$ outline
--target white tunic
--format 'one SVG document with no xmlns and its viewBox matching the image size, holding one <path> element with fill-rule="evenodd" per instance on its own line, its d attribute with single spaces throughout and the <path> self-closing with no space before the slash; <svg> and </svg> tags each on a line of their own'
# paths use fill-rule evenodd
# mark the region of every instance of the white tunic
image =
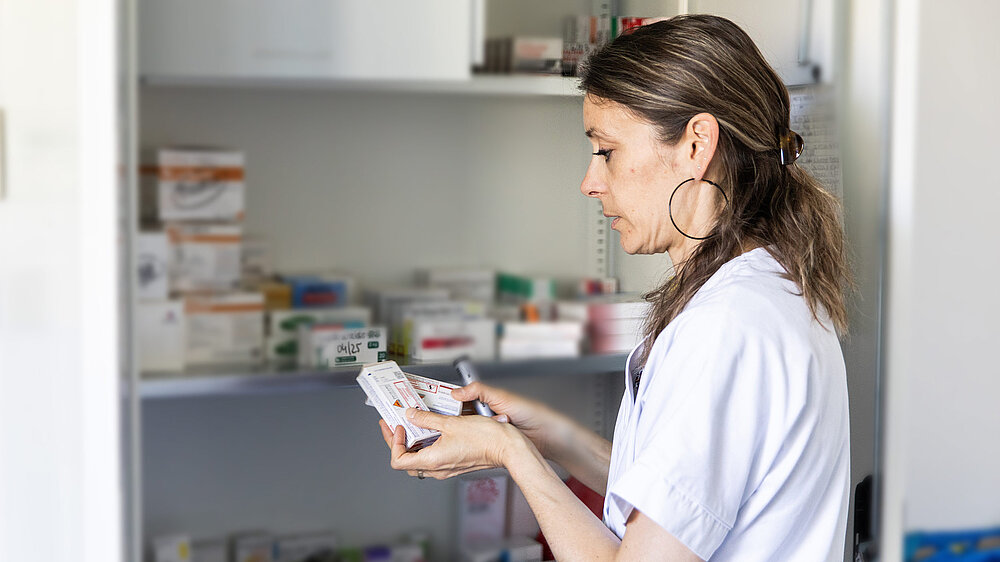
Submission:
<svg viewBox="0 0 1000 562">
<path fill-rule="evenodd" d="M 780 277 L 785 271 L 765 249 L 758 248 L 729 261 L 704 284 L 683 311 L 656 337 L 635 396 L 630 375 L 641 352 L 633 350 L 626 367 L 626 389 L 616 424 L 604 513 L 605 524 L 621 538 L 625 533 L 625 523 L 634 507 L 656 522 L 704 560 L 787 561 L 843 560 L 850 481 L 849 417 L 845 367 L 839 341 L 833 330 L 815 321 L 794 283 Z"/>
</svg>

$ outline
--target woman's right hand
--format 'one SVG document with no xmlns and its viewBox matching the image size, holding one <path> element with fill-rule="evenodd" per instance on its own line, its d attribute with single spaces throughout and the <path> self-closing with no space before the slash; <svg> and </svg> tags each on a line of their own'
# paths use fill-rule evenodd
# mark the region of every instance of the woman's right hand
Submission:
<svg viewBox="0 0 1000 562">
<path fill-rule="evenodd" d="M 463 402 L 478 400 L 486 404 L 498 415 L 503 415 L 529 439 L 543 456 L 551 460 L 559 460 L 553 458 L 552 443 L 558 443 L 558 434 L 569 429 L 569 419 L 556 412 L 544 404 L 507 391 L 478 382 L 474 382 L 466 386 L 452 390 L 452 397 Z"/>
</svg>

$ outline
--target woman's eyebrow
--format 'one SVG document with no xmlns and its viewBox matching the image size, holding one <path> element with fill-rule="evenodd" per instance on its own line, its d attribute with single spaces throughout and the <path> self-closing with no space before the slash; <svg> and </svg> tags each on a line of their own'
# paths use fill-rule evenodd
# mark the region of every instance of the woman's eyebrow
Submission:
<svg viewBox="0 0 1000 562">
<path fill-rule="evenodd" d="M 591 127 L 585 131 L 585 135 L 589 138 L 592 138 L 596 136 L 603 138 L 607 138 L 607 134 L 601 130 L 595 127 Z"/>
</svg>

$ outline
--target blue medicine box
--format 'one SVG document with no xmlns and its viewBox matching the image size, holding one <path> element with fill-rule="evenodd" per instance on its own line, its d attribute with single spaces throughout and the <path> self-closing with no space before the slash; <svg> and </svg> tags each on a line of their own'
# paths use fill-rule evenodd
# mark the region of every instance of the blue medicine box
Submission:
<svg viewBox="0 0 1000 562">
<path fill-rule="evenodd" d="M 291 287 L 291 304 L 293 308 L 308 308 L 345 306 L 348 302 L 348 280 L 331 280 L 308 276 L 300 277 L 283 277 L 283 281 Z"/>
</svg>

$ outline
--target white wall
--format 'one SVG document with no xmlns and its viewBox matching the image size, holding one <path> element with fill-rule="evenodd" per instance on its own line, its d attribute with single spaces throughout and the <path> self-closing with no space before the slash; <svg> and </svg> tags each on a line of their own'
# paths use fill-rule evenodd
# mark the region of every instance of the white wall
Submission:
<svg viewBox="0 0 1000 562">
<path fill-rule="evenodd" d="M 996 289 L 1000 268 L 996 215 L 1000 204 L 1000 182 L 995 167 L 1000 111 L 995 98 L 1000 81 L 995 71 L 1000 45 L 994 23 L 1000 19 L 1000 4 L 965 0 L 945 4 L 923 1 L 896 5 L 897 38 L 891 198 L 887 327 L 887 474 L 886 525 L 897 534 L 886 534 L 887 548 L 898 548 L 899 530 L 981 527 L 1000 525 L 1000 456 L 996 436 L 1000 427 L 1000 364 L 995 353 L 1000 336 L 1000 293 Z"/>
</svg>

